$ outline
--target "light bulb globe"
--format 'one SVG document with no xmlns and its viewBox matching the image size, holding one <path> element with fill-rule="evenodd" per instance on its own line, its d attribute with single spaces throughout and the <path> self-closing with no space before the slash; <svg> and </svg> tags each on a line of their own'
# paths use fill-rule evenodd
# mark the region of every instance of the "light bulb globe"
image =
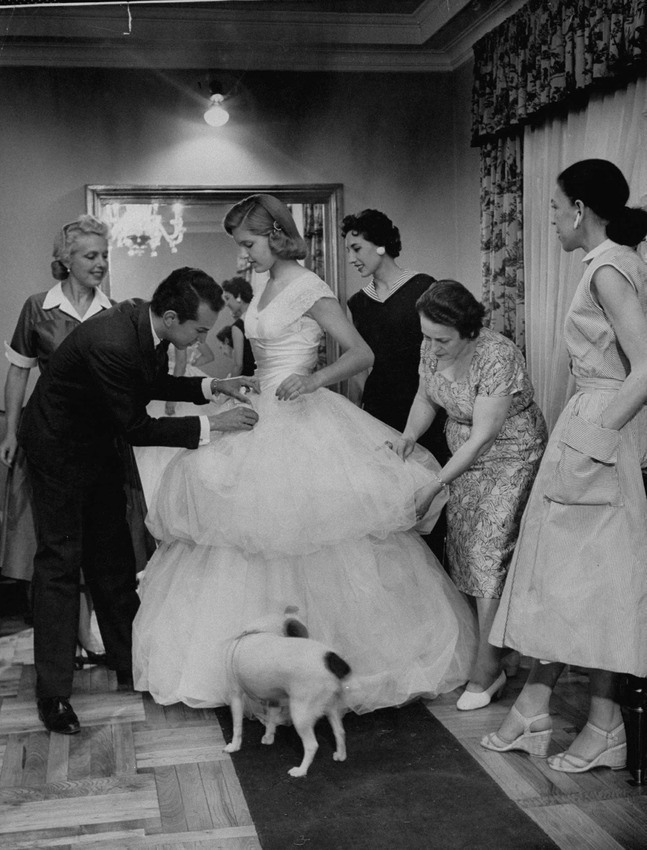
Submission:
<svg viewBox="0 0 647 850">
<path fill-rule="evenodd" d="M 223 96 L 219 94 L 213 94 L 210 99 L 210 105 L 204 114 L 204 119 L 206 123 L 213 127 L 217 127 L 224 126 L 228 121 L 230 116 L 226 109 L 222 106 Z"/>
</svg>

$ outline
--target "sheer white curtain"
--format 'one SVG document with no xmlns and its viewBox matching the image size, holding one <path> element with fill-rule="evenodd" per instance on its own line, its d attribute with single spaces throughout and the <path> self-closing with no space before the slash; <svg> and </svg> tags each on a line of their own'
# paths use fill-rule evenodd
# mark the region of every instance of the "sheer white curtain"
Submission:
<svg viewBox="0 0 647 850">
<path fill-rule="evenodd" d="M 538 128 L 527 128 L 524 137 L 524 260 L 526 291 L 526 350 L 529 369 L 536 393 L 536 399 L 543 411 L 551 429 L 573 390 L 563 338 L 563 324 L 572 296 L 583 271 L 582 250 L 570 255 L 562 251 L 551 223 L 550 200 L 554 191 L 556 177 L 565 167 L 578 160 L 592 157 L 609 159 L 619 167 L 627 179 L 631 189 L 630 205 L 646 205 L 647 197 L 647 78 L 642 78 L 625 89 L 609 94 L 594 94 L 586 107 L 550 121 Z"/>
</svg>

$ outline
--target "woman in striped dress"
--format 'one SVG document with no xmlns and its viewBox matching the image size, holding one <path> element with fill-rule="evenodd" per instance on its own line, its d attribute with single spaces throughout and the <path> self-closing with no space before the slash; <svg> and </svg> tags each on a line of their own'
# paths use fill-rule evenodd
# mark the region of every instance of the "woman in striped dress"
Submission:
<svg viewBox="0 0 647 850">
<path fill-rule="evenodd" d="M 566 751 L 548 759 L 551 769 L 577 774 L 602 765 L 620 770 L 626 763 L 626 740 L 620 707 L 616 699 L 617 673 L 647 675 L 647 571 L 647 504 L 640 471 L 647 463 L 647 268 L 633 248 L 647 235 L 647 212 L 626 207 L 630 189 L 620 170 L 607 160 L 591 159 L 575 163 L 560 174 L 552 202 L 553 220 L 563 249 L 569 252 L 584 248 L 586 268 L 565 321 L 565 336 L 577 389 L 554 428 L 524 515 L 519 539 L 490 638 L 492 644 L 510 646 L 535 659 L 524 688 L 498 731 L 483 737 L 482 746 L 496 751 L 521 750 L 545 757 L 552 733 L 548 699 L 565 663 L 588 668 L 591 694 L 588 722 Z"/>
</svg>

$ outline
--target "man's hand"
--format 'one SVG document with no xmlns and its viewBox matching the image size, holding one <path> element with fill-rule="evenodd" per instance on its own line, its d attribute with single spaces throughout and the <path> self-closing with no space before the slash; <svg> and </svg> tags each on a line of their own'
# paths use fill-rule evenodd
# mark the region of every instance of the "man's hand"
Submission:
<svg viewBox="0 0 647 850">
<path fill-rule="evenodd" d="M 224 379 L 214 378 L 211 382 L 211 391 L 213 394 L 220 393 L 244 402 L 249 402 L 241 389 L 247 389 L 257 394 L 260 393 L 260 383 L 258 378 L 245 376 Z"/>
<path fill-rule="evenodd" d="M 225 431 L 251 430 L 259 418 L 255 410 L 249 405 L 238 406 L 219 414 L 209 416 L 210 430 Z"/>
</svg>

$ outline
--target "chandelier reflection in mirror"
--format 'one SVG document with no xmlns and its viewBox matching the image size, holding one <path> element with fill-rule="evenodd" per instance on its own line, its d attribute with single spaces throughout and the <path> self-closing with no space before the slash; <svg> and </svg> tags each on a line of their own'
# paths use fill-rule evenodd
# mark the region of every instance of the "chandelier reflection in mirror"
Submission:
<svg viewBox="0 0 647 850">
<path fill-rule="evenodd" d="M 144 204 L 130 204 L 110 203 L 105 208 L 104 218 L 111 229 L 111 240 L 118 247 L 126 247 L 130 256 L 141 256 L 148 252 L 153 257 L 157 256 L 157 250 L 164 241 L 168 245 L 172 253 L 176 253 L 186 231 L 183 221 L 182 204 L 176 203 L 171 206 L 172 217 L 165 226 L 158 203 Z"/>
</svg>

